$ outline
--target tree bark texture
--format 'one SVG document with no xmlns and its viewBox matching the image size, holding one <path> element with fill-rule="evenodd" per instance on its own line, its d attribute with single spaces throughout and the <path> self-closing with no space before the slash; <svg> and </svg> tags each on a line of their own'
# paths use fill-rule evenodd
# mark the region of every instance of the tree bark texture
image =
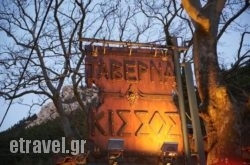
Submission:
<svg viewBox="0 0 250 165">
<path fill-rule="evenodd" d="M 223 162 L 226 163 L 240 158 L 240 147 L 239 143 L 240 141 L 239 124 L 240 126 L 239 114 L 231 99 L 226 86 L 222 83 L 217 55 L 217 36 L 220 14 L 226 1 L 208 1 L 205 6 L 201 7 L 200 1 L 194 0 L 183 0 L 182 3 L 188 14 L 193 21 L 195 29 L 193 40 L 193 53 L 195 72 L 198 90 L 201 100 L 200 113 L 205 123 L 207 138 L 207 142 L 206 149 L 208 154 L 207 157 L 207 165 Z"/>
<path fill-rule="evenodd" d="M 194 57 L 195 73 L 197 81 L 198 89 L 200 96 L 201 100 L 200 111 L 201 115 L 204 120 L 207 134 L 207 147 L 206 149 L 208 153 L 207 164 L 212 164 L 223 161 L 230 161 L 230 159 L 236 159 L 240 157 L 240 134 L 239 130 L 240 122 L 239 114 L 230 97 L 226 87 L 222 82 L 220 78 L 220 72 L 218 64 L 217 57 L 215 42 L 215 38 L 203 31 L 196 31 L 194 37 Z"/>
</svg>

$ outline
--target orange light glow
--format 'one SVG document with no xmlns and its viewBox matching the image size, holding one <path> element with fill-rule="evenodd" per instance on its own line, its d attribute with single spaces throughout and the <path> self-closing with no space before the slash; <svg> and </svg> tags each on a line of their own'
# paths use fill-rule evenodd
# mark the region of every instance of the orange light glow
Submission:
<svg viewBox="0 0 250 165">
<path fill-rule="evenodd" d="M 128 151 L 148 153 L 157 153 L 161 152 L 161 147 L 164 142 L 174 142 L 178 143 L 178 151 L 183 152 L 183 141 L 182 137 L 180 116 L 172 98 L 172 91 L 175 90 L 175 82 L 172 59 L 163 62 L 161 56 L 157 57 L 150 55 L 150 50 L 144 50 L 143 53 L 138 53 L 128 57 L 123 50 L 117 48 L 112 50 L 106 49 L 106 55 L 100 54 L 97 56 L 87 56 L 86 61 L 87 82 L 95 81 L 97 86 L 100 90 L 100 96 L 102 103 L 98 109 L 92 111 L 90 129 L 91 137 L 97 146 L 103 149 L 107 149 L 107 143 L 110 138 L 120 138 L 124 139 L 124 149 Z"/>
</svg>

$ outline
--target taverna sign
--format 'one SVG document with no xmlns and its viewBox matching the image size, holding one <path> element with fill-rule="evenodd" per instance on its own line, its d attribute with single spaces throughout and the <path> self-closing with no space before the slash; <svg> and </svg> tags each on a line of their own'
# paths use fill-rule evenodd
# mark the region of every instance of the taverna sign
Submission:
<svg viewBox="0 0 250 165">
<path fill-rule="evenodd" d="M 89 116 L 89 123 L 90 137 L 97 146 L 102 149 L 107 149 L 109 139 L 114 139 L 118 138 L 124 140 L 124 150 L 133 152 L 148 153 L 157 153 L 161 152 L 161 147 L 164 142 L 173 142 L 178 144 L 178 151 L 183 152 L 183 141 L 180 116 L 172 97 L 173 93 L 176 89 L 176 85 L 172 55 L 168 54 L 168 50 L 161 45 L 147 44 L 139 44 L 126 42 L 108 41 L 104 41 L 100 44 L 100 40 L 86 39 L 84 40 L 90 43 L 86 47 L 85 69 L 86 77 L 86 83 L 90 84 L 94 82 L 100 91 L 101 103 L 99 107 L 90 111 Z"/>
</svg>

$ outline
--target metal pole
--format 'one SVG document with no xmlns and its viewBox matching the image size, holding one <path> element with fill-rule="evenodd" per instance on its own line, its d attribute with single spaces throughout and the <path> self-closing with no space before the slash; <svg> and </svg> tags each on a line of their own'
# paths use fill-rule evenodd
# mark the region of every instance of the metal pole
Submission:
<svg viewBox="0 0 250 165">
<path fill-rule="evenodd" d="M 189 146 L 188 135 L 187 126 L 185 109 L 184 100 L 182 83 L 181 76 L 179 58 L 179 54 L 178 47 L 177 38 L 173 37 L 172 40 L 174 47 L 173 46 L 174 58 L 174 62 L 176 78 L 177 83 L 178 97 L 178 101 L 180 112 L 182 128 L 184 145 L 184 152 L 186 160 L 187 165 L 191 165 L 190 150 Z"/>
<path fill-rule="evenodd" d="M 153 43 L 142 43 L 126 41 L 122 41 L 108 40 L 103 39 L 87 38 L 79 38 L 79 41 L 85 42 L 89 42 L 90 44 L 97 43 L 103 43 L 104 46 L 109 46 L 109 44 L 114 45 L 120 45 L 130 47 L 140 47 L 157 49 L 161 49 L 165 50 L 173 48 L 171 47 L 173 46 L 169 46 Z M 181 50 L 186 50 L 186 48 L 182 46 L 179 46 L 178 49 Z"/>
<path fill-rule="evenodd" d="M 193 76 L 191 67 L 191 63 L 188 62 L 184 64 L 185 74 L 187 88 L 188 98 L 192 122 L 194 139 L 195 141 L 195 147 L 197 154 L 198 152 L 199 164 L 202 165 L 206 165 L 206 160 L 204 150 L 204 144 L 203 139 L 200 122 L 198 111 L 197 101 L 195 91 L 193 80 Z"/>
</svg>

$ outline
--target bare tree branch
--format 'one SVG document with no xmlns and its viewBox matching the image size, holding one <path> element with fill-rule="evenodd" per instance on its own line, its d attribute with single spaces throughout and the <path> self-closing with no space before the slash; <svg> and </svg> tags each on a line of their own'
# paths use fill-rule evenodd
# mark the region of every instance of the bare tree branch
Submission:
<svg viewBox="0 0 250 165">
<path fill-rule="evenodd" d="M 200 26 L 206 31 L 208 31 L 210 27 L 210 22 L 208 18 L 201 12 L 201 6 L 200 1 L 190 0 L 182 0 L 182 4 L 192 19 L 196 24 Z"/>
<path fill-rule="evenodd" d="M 221 29 L 217 37 L 217 40 L 219 40 L 224 33 L 225 31 L 229 26 L 234 21 L 243 13 L 249 8 L 250 4 L 249 0 L 245 0 L 245 4 L 240 10 L 239 9 L 237 13 L 233 15 L 230 19 L 226 20 L 226 22 L 222 28 Z"/>
</svg>

